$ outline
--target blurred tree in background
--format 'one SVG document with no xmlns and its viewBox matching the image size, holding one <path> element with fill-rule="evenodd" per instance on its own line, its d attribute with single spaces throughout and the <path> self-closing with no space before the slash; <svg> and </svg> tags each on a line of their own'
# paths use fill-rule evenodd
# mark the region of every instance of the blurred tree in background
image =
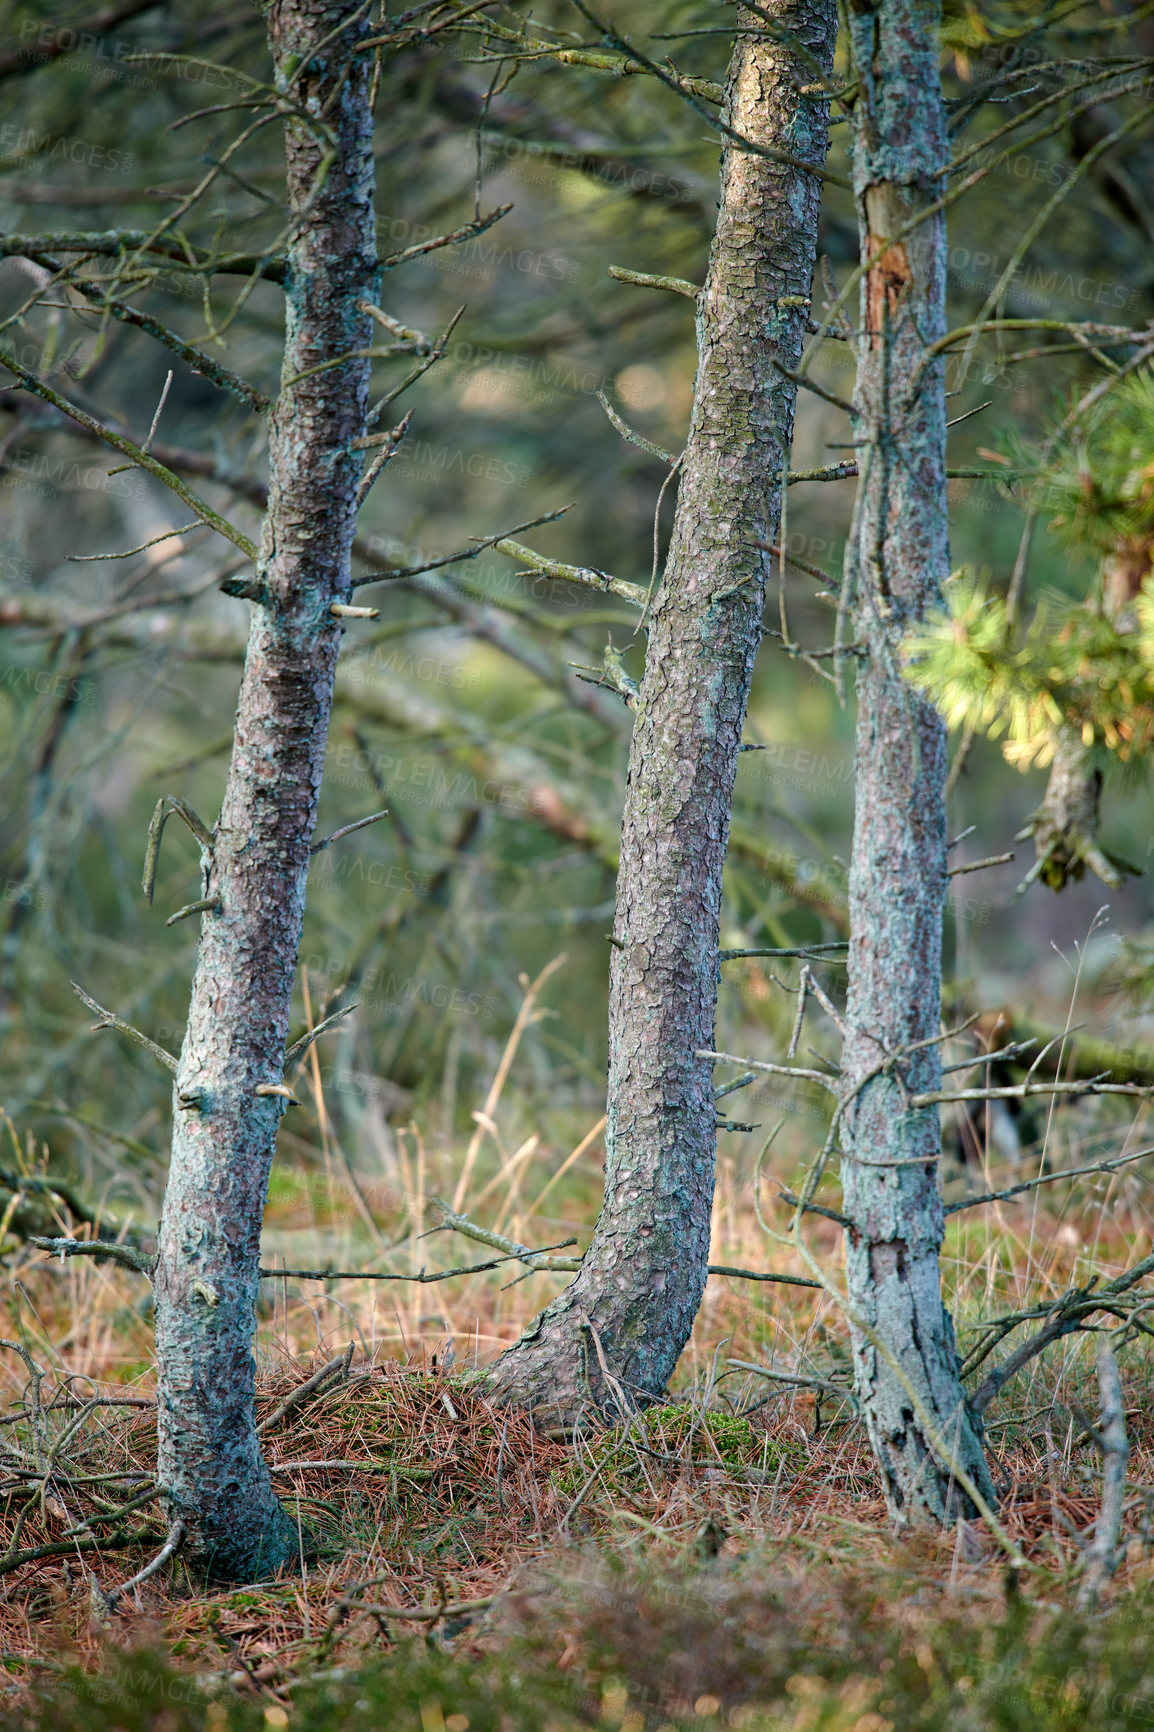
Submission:
<svg viewBox="0 0 1154 1732">
<path fill-rule="evenodd" d="M 629 709 L 579 674 L 601 666 L 608 632 L 636 680 L 635 610 L 563 577 L 568 562 L 647 586 L 664 461 L 618 435 L 597 394 L 657 448 L 684 443 L 696 362 L 691 301 L 614 280 L 608 266 L 702 282 L 717 200 L 717 141 L 697 111 L 655 77 L 614 75 L 575 52 L 501 56 L 516 40 L 480 31 L 419 40 L 382 66 L 375 106 L 379 228 L 397 353 L 374 364 L 373 401 L 414 419 L 362 514 L 357 571 L 392 574 L 357 598 L 383 607 L 343 653 L 320 810 L 322 836 L 388 805 L 389 819 L 319 854 L 311 872 L 296 1026 L 357 999 L 295 1081 L 303 1105 L 282 1123 L 269 1244 L 278 1251 L 337 1221 L 373 1251 L 409 1232 L 419 1195 L 453 1190 L 470 1137 L 481 1182 L 536 1135 L 520 1200 L 525 1210 L 604 1105 L 606 980 Z M 193 837 L 169 831 L 152 910 L 138 892 L 147 821 L 161 793 L 218 809 L 243 642 L 243 607 L 221 590 L 234 565 L 157 482 L 118 463 L 46 405 L 9 386 L 0 398 L 6 508 L 1 542 L 4 1101 L 19 1145 L 119 1213 L 154 1219 L 166 1161 L 167 1080 L 143 1052 L 110 1032 L 93 1038 L 70 979 L 169 1047 L 182 1038 L 194 935 L 164 918 L 200 893 Z M 246 8 L 176 4 L 94 14 L 19 4 L 8 14 L 0 310 L 16 358 L 141 443 L 173 369 L 151 453 L 252 536 L 267 487 L 265 416 L 154 340 L 87 307 L 81 288 L 21 255 L 20 234 L 47 231 L 76 241 L 153 223 L 157 195 L 175 212 L 213 168 L 211 190 L 176 227 L 191 245 L 258 257 L 283 226 L 281 143 L 267 126 L 232 156 L 250 80 L 268 77 L 261 20 Z M 951 370 L 951 467 L 988 469 L 1010 432 L 1035 451 L 1103 373 L 1084 343 L 1032 325 L 1089 319 L 1138 330 L 1152 318 L 1150 144 L 1135 116 L 1148 97 L 1149 25 L 1087 5 L 1076 11 L 953 8 L 944 29 L 947 103 L 966 174 L 986 170 L 950 214 L 949 327 L 971 326 L 994 297 L 1007 324 Z M 721 940 L 728 949 L 829 942 L 845 936 L 852 721 L 825 680 L 767 638 L 756 669 L 732 815 Z M 1023 1000 L 1061 1026 L 1067 978 L 1048 946 L 1082 938 L 1099 903 L 1093 886 L 1009 904 L 1020 865 L 954 880 L 947 920 L 947 990 L 978 1006 Z M 206 299 L 194 273 L 164 269 L 123 296 L 272 396 L 280 350 L 280 289 L 239 269 Z M 822 574 L 840 571 L 855 485 L 849 481 L 792 487 L 785 530 L 791 626 L 799 642 L 823 642 L 833 616 Z M 952 482 L 951 560 L 995 596 L 1012 588 L 1029 486 Z M 613 26 L 711 85 L 724 78 L 732 22 L 689 0 L 657 9 L 634 0 L 613 8 Z M 1002 852 L 1039 798 L 980 736 L 955 780 L 952 833 L 976 823 L 971 858 Z M 731 1051 L 784 1050 L 795 1008 L 758 959 L 735 959 L 722 972 L 716 1047 Z M 1063 540 L 1041 510 L 1019 586 L 1023 610 L 1045 591 L 1082 601 L 1101 553 Z M 565 952 L 541 1017 L 522 1031 L 500 1147 L 476 1121 L 523 993 L 520 981 Z M 743 1094 L 742 1120 L 788 1119 L 787 1160 L 813 1147 L 816 1093 L 770 1081 Z M 822 396 L 802 395 L 791 467 L 816 468 L 844 459 L 845 417 Z M 852 198 L 833 184 L 824 195 L 818 245 L 836 288 L 858 256 Z M 533 1220 L 537 1234 L 586 1216 L 597 1191 L 595 1139 Z M 1150 793 L 1140 782 L 1111 814 L 1110 851 L 1146 864 Z M 557 0 L 534 17 L 533 30 L 575 50 L 595 33 Z M 1139 939 L 1154 913 L 1145 879 L 1117 892 L 1115 925 Z M 830 339 L 811 371 L 835 398 L 850 394 L 847 345 Z M 722 1168 L 749 1176 L 754 1139 L 723 1130 Z M 1128 1010 L 1104 1006 L 1098 1029 L 1129 1047 L 1142 1040 Z M 1013 251 L 1046 199 L 1071 192 L 1019 259 Z M 543 557 L 538 570 L 495 549 L 525 534 Z M 830 170 L 846 176 L 845 125 L 834 128 Z M 458 245 L 421 251 L 436 236 L 475 224 Z M 1098 940 L 1089 979 L 1116 953 Z M 516 38 L 521 16 L 493 13 Z M 573 501 L 561 521 L 525 530 Z"/>
</svg>

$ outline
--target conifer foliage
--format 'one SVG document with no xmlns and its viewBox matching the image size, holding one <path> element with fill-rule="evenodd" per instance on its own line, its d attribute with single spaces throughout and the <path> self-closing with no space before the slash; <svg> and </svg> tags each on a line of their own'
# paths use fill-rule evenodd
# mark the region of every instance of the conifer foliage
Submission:
<svg viewBox="0 0 1154 1732">
<path fill-rule="evenodd" d="M 1133 764 L 1149 753 L 1154 735 L 1154 369 L 1146 368 L 1096 387 L 1064 417 L 1039 452 L 1017 445 L 1012 456 L 1027 485 L 1027 501 L 1074 554 L 1099 560 L 1088 594 L 1076 600 L 1053 593 L 1040 597 L 1030 620 L 1019 630 L 1015 600 L 992 594 L 969 574 L 957 573 L 947 592 L 947 607 L 905 640 L 910 681 L 934 698 L 949 723 L 1002 739 L 1005 758 L 1021 769 L 1050 765 L 1048 792 L 1025 833 L 1033 833 L 1038 859 L 1032 874 L 1057 891 L 1088 868 L 1112 887 L 1133 867 L 1097 842 L 1102 774 L 1113 764 Z"/>
</svg>

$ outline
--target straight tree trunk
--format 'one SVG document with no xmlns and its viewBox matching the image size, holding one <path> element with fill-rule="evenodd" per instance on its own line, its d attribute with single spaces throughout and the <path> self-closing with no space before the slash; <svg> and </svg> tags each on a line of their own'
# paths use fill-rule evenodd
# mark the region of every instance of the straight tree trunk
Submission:
<svg viewBox="0 0 1154 1732">
<path fill-rule="evenodd" d="M 289 244 L 282 385 L 270 430 L 270 495 L 256 575 L 258 590 L 238 705 L 232 757 L 220 816 L 204 860 L 204 894 L 218 905 L 204 918 L 188 1023 L 174 1091 L 174 1131 L 155 1276 L 160 1482 L 173 1522 L 184 1522 L 186 1556 L 210 1575 L 238 1580 L 269 1573 L 298 1552 L 299 1536 L 275 1497 L 254 1429 L 254 1337 L 262 1218 L 283 1098 L 259 1090 L 280 1086 L 341 627 L 329 607 L 348 598 L 360 460 L 352 445 L 364 434 L 370 363 L 362 358 L 324 365 L 370 344 L 370 320 L 357 306 L 377 291 L 369 54 L 354 55 L 356 42 L 368 30 L 368 9 L 349 0 L 271 0 L 266 19 L 278 86 L 310 120 L 286 119 L 287 199 L 296 224 Z"/>
<path fill-rule="evenodd" d="M 722 876 L 738 751 L 757 648 L 769 561 L 751 542 L 773 542 L 779 518 L 781 469 L 792 438 L 795 387 L 774 362 L 796 369 L 805 331 L 814 270 L 821 185 L 819 175 L 727 145 L 723 159 L 720 206 L 705 288 L 698 301 L 699 360 L 692 420 L 665 574 L 653 607 L 628 771 L 610 976 L 607 1154 L 604 1206 L 578 1276 L 500 1359 L 490 1378 L 497 1397 L 551 1410 L 564 1423 L 591 1409 L 611 1410 L 660 1397 L 691 1332 L 705 1285 L 714 1183 L 716 1119 L 710 1063 L 693 1055 L 712 1044 L 716 1005 Z M 772 0 L 764 9 L 739 12 L 737 39 L 728 75 L 726 118 L 744 139 L 822 168 L 828 142 L 828 103 L 813 97 L 814 61 L 829 75 L 838 21 L 834 0 Z M 781 26 L 782 43 L 765 34 L 766 21 Z"/>
<path fill-rule="evenodd" d="M 946 734 L 938 713 L 901 678 L 897 653 L 902 634 L 937 604 L 948 567 L 944 362 L 923 366 L 925 349 L 945 332 L 946 236 L 941 213 L 926 218 L 901 241 L 889 238 L 941 194 L 948 147 L 940 80 L 937 7 L 926 0 L 856 0 L 848 15 L 855 73 L 861 84 L 854 107 L 854 177 L 863 261 L 872 261 L 863 283 L 856 406 L 863 473 L 844 577 L 853 599 L 854 638 L 868 650 L 859 664 L 855 820 L 849 887 L 851 934 L 842 1081 L 843 1182 L 848 1293 L 860 1326 L 853 1331 L 857 1391 L 892 1510 L 904 1520 L 944 1522 L 971 1511 L 971 1501 L 953 1478 L 952 1459 L 991 1503 L 994 1499 L 978 1433 L 964 1401 L 952 1325 L 941 1298 L 939 1260 L 944 1225 L 939 1181 L 940 1127 L 937 1107 L 908 1111 L 905 1094 L 937 1089 L 942 1072 L 937 1039 L 940 1031 L 942 922 L 946 887 Z M 880 1342 L 900 1368 L 900 1377 L 873 1342 Z"/>
</svg>

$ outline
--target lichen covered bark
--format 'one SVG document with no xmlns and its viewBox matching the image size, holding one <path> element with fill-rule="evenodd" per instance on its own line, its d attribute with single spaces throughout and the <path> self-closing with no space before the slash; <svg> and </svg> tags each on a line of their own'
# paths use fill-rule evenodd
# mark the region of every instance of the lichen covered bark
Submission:
<svg viewBox="0 0 1154 1732">
<path fill-rule="evenodd" d="M 849 889 L 851 931 L 843 1070 L 842 1162 L 848 1293 L 858 1323 L 853 1338 L 857 1392 L 891 1509 L 905 1521 L 946 1521 L 973 1509 L 950 1466 L 959 1465 L 983 1497 L 994 1499 L 978 1435 L 963 1398 L 951 1321 L 942 1301 L 938 1262 L 944 1226 L 939 1182 L 940 1130 L 938 1108 L 907 1109 L 907 1094 L 935 1090 L 941 1077 L 940 1031 L 942 922 L 946 885 L 946 737 L 937 711 L 901 679 L 897 653 L 902 635 L 938 602 L 948 570 L 945 383 L 942 362 L 924 366 L 925 349 L 945 332 L 946 238 L 941 214 L 930 216 L 897 242 L 892 238 L 941 193 L 947 141 L 938 63 L 938 13 L 923 0 L 853 0 L 849 14 L 854 70 L 861 83 L 854 109 L 854 174 L 863 260 L 872 262 L 861 289 L 862 332 L 856 395 L 862 470 L 854 539 L 847 549 L 845 582 L 852 587 L 855 640 L 868 647 L 857 681 L 856 807 Z"/>
<path fill-rule="evenodd" d="M 172 1520 L 186 1524 L 185 1555 L 210 1575 L 237 1580 L 270 1573 L 299 1550 L 298 1530 L 277 1503 L 255 1434 L 253 1345 L 262 1218 L 283 1098 L 257 1089 L 280 1085 L 341 628 L 329 611 L 333 601 L 348 601 L 360 460 L 352 445 L 365 431 L 369 362 L 355 358 L 317 372 L 322 364 L 369 345 L 369 320 L 356 306 L 376 289 L 369 79 L 371 56 L 353 53 L 367 26 L 367 9 L 348 0 L 271 0 L 266 19 L 279 85 L 312 120 L 286 120 L 287 197 L 298 220 L 288 251 L 286 333 L 281 388 L 270 431 L 270 494 L 256 576 L 258 584 L 223 807 L 204 861 L 204 893 L 218 904 L 204 919 L 188 1022 L 174 1092 L 174 1131 L 155 1275 L 159 1445 L 158 1475 Z"/>
<path fill-rule="evenodd" d="M 706 1284 L 717 1122 L 710 1065 L 693 1054 L 712 1045 L 717 986 L 722 875 L 738 749 L 761 627 L 768 558 L 751 543 L 774 541 L 778 520 L 781 470 L 792 434 L 795 388 L 773 363 L 797 368 L 812 286 L 821 186 L 818 176 L 741 149 L 725 149 L 716 233 L 698 309 L 699 360 L 694 406 L 665 576 L 654 604 L 629 763 L 610 975 L 608 1112 L 604 1206 L 578 1276 L 499 1361 L 490 1381 L 497 1396 L 551 1410 L 560 1419 L 660 1396 L 688 1338 Z M 764 35 L 738 36 L 729 71 L 726 114 L 732 128 L 755 144 L 821 167 L 827 149 L 828 103 L 813 95 L 813 61 Z M 771 0 L 769 7 L 739 15 L 739 27 L 761 31 L 768 16 L 830 72 L 836 29 L 834 1 Z"/>
</svg>

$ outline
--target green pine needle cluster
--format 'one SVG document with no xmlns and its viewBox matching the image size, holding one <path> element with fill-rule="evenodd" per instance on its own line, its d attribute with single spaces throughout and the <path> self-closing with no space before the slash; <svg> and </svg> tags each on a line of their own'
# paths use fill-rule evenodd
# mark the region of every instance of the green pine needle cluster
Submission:
<svg viewBox="0 0 1154 1732">
<path fill-rule="evenodd" d="M 1041 601 L 1023 638 L 1014 647 L 1004 599 L 963 574 L 948 586 L 948 611 L 931 617 L 921 631 L 908 637 L 904 647 L 908 679 L 932 697 L 950 726 L 967 726 L 996 739 L 1005 736 L 1004 755 L 1022 769 L 1051 762 L 1056 729 L 1064 724 L 1078 727 L 1087 746 L 1101 742 L 1123 762 L 1146 751 L 1154 739 L 1154 582 L 1146 581 L 1129 620 L 1137 629 L 1124 631 L 1093 604 L 1072 604 L 1057 596 Z"/>
<path fill-rule="evenodd" d="M 1154 368 L 1147 367 L 1104 394 L 1070 431 L 1053 434 L 1041 453 L 1013 452 L 1015 467 L 1029 478 L 1029 497 L 1065 543 L 1099 557 L 1102 574 L 1092 597 L 1076 603 L 1055 594 L 1042 597 L 1025 632 L 1017 631 L 1004 599 L 964 572 L 949 581 L 945 607 L 905 640 L 903 655 L 909 680 L 932 697 L 951 726 L 965 726 L 1004 741 L 1004 756 L 1022 769 L 1051 762 L 1059 727 L 1078 728 L 1086 746 L 1102 745 L 1120 762 L 1134 762 L 1154 744 Z M 1110 587 L 1134 588 L 1141 577 L 1136 594 L 1120 606 Z"/>
<path fill-rule="evenodd" d="M 1057 441 L 1048 462 L 1035 463 L 1034 502 L 1050 514 L 1050 525 L 1067 544 L 1115 558 L 1124 552 L 1148 559 L 1154 532 L 1154 367 L 1148 367 L 1123 381 L 1100 399 L 1067 439 Z"/>
</svg>

